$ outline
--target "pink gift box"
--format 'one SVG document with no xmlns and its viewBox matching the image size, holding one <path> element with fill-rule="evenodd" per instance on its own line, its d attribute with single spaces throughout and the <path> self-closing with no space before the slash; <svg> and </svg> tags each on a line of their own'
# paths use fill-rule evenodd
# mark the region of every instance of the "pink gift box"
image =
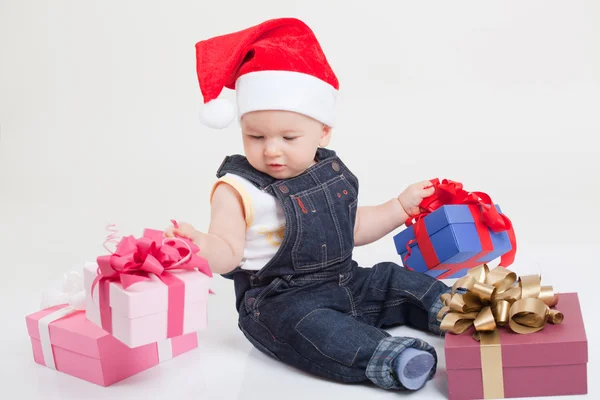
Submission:
<svg viewBox="0 0 600 400">
<path fill-rule="evenodd" d="M 530 334 L 517 334 L 511 331 L 507 327 L 499 328 L 501 345 L 504 398 L 587 394 L 587 370 L 588 352 L 587 339 L 577 293 L 560 294 L 556 308 L 564 314 L 564 321 L 559 325 L 548 324 L 540 331 Z M 445 335 L 445 349 L 449 400 L 484 399 L 482 378 L 480 344 L 472 336 L 474 332 L 472 328 L 460 335 L 449 334 Z"/>
<path fill-rule="evenodd" d="M 195 348 L 198 346 L 197 334 L 193 333 L 131 349 L 85 318 L 85 311 L 75 311 L 65 304 L 48 308 L 27 316 L 26 323 L 32 346 L 35 363 L 41 364 L 78 378 L 103 386 L 108 386 Z M 60 318 L 49 322 L 56 317 Z"/>
<path fill-rule="evenodd" d="M 182 299 L 174 301 L 172 295 L 172 289 L 154 274 L 148 274 L 149 279 L 140 281 L 125 289 L 119 281 L 104 282 L 108 287 L 108 300 L 106 308 L 101 308 L 101 284 L 96 285 L 92 293 L 92 285 L 97 275 L 98 263 L 88 262 L 84 269 L 84 286 L 86 293 L 86 317 L 92 322 L 105 330 L 129 347 L 134 348 L 163 340 L 172 337 L 173 326 L 172 319 L 173 314 L 180 314 L 176 319 L 179 323 L 176 327 L 179 335 L 195 332 L 205 329 L 207 325 L 207 304 L 211 277 L 197 270 L 173 270 L 168 272 L 176 279 L 179 290 L 185 291 Z"/>
</svg>

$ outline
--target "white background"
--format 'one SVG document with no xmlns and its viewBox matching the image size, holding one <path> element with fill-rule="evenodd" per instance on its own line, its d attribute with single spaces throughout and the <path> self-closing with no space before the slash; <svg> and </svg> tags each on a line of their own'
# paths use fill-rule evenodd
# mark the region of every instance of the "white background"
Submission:
<svg viewBox="0 0 600 400">
<path fill-rule="evenodd" d="M 273 17 L 294 16 L 305 20 L 316 33 L 341 83 L 338 122 L 331 146 L 360 179 L 360 205 L 386 202 L 414 181 L 436 177 L 462 181 L 467 190 L 487 192 L 514 222 L 519 250 L 513 270 L 518 273 L 541 273 L 543 281 L 561 292 L 579 292 L 589 339 L 598 327 L 594 287 L 597 270 L 599 168 L 597 136 L 600 132 L 600 2 L 592 1 L 417 2 L 413 1 L 176 1 L 64 1 L 0 0 L 0 237 L 2 312 L 0 378 L 4 392 L 11 398 L 32 395 L 47 398 L 139 398 L 147 396 L 210 399 L 391 398 L 397 394 L 370 387 L 340 385 L 309 376 L 272 361 L 251 347 L 237 328 L 232 283 L 217 276 L 210 305 L 210 324 L 199 349 L 105 390 L 33 363 L 24 316 L 38 309 L 41 291 L 66 271 L 105 252 L 102 245 L 105 224 L 116 223 L 123 234 L 139 235 L 144 227 L 165 228 L 171 218 L 190 222 L 205 230 L 209 222 L 208 194 L 223 156 L 242 151 L 238 126 L 214 132 L 198 124 L 202 99 L 196 78 L 194 44 L 204 38 L 239 30 Z M 396 328 L 391 332 L 427 338 L 438 350 L 442 361 L 436 379 L 411 398 L 447 398 L 442 340 L 404 328 Z M 355 249 L 355 259 L 365 267 L 384 260 L 400 261 L 391 239 L 398 229 L 375 244 Z M 589 397 L 598 396 L 598 342 L 589 340 Z M 223 94 L 233 100 L 233 92 Z"/>
</svg>

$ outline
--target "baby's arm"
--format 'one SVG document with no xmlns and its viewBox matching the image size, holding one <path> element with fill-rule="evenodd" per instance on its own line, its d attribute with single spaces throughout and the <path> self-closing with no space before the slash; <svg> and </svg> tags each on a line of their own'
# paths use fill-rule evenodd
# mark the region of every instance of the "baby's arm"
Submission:
<svg viewBox="0 0 600 400">
<path fill-rule="evenodd" d="M 385 203 L 375 206 L 362 206 L 358 208 L 356 218 L 354 233 L 355 246 L 359 246 L 371 243 L 383 237 L 406 222 L 409 216 L 414 216 L 420 212 L 420 205 L 423 199 L 433 194 L 435 190 L 432 186 L 430 181 L 424 181 L 410 185 L 396 198 L 392 199 Z"/>
<path fill-rule="evenodd" d="M 245 241 L 246 225 L 242 202 L 237 192 L 229 184 L 219 184 L 214 191 L 211 203 L 211 218 L 208 233 L 198 231 L 189 224 L 180 222 L 178 228 L 171 228 L 166 231 L 165 236 L 181 235 L 192 240 L 200 247 L 199 256 L 206 259 L 212 272 L 218 274 L 225 274 L 235 269 L 241 262 L 243 255 Z"/>
<path fill-rule="evenodd" d="M 383 237 L 403 224 L 407 220 L 408 216 L 397 199 L 392 199 L 387 202 L 376 206 L 362 206 L 357 209 L 356 219 L 354 233 L 354 242 L 355 246 L 362 246 L 373 242 Z"/>
</svg>

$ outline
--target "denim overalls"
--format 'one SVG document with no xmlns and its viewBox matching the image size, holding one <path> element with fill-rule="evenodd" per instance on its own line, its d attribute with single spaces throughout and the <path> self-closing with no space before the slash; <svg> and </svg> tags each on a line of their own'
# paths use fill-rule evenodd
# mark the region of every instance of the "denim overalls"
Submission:
<svg viewBox="0 0 600 400">
<path fill-rule="evenodd" d="M 359 267 L 352 259 L 354 226 L 357 209 L 358 180 L 332 150 L 318 148 L 317 163 L 295 178 L 278 180 L 254 169 L 242 155 L 227 156 L 217 171 L 217 178 L 231 172 L 248 179 L 258 188 L 276 197 L 281 203 L 285 215 L 286 231 L 281 245 L 275 256 L 259 271 L 246 271 L 239 268 L 223 276 L 234 280 L 240 329 L 254 346 L 267 355 L 312 374 L 342 382 L 370 381 L 384 389 L 404 389 L 392 371 L 391 362 L 408 346 L 431 352 L 437 362 L 436 352 L 430 345 L 416 338 L 393 337 L 381 328 L 405 324 L 441 335 L 436 317 L 441 307 L 440 295 L 450 289 L 444 283 L 424 274 L 410 271 L 391 262 L 380 263 L 370 268 Z M 430 378 L 436 373 L 433 367 Z"/>
</svg>

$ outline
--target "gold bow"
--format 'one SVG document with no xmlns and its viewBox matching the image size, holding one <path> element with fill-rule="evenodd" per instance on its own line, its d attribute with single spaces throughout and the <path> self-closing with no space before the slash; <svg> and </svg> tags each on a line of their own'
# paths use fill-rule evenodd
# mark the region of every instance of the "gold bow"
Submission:
<svg viewBox="0 0 600 400">
<path fill-rule="evenodd" d="M 552 286 L 541 286 L 541 279 L 539 275 L 531 275 L 519 277 L 517 286 L 517 275 L 504 267 L 496 267 L 490 271 L 486 263 L 470 270 L 452 286 L 452 295 L 444 294 L 441 298 L 444 305 L 437 316 L 441 322 L 441 330 L 457 334 L 461 334 L 474 325 L 476 332 L 487 332 L 494 331 L 497 326 L 509 325 L 510 329 L 517 333 L 523 334 L 534 333 L 544 328 L 546 321 L 557 325 L 563 321 L 563 315 L 560 311 L 550 308 L 558 304 L 558 295 L 554 293 Z M 467 289 L 465 294 L 454 293 L 458 288 Z"/>
<path fill-rule="evenodd" d="M 517 275 L 504 267 L 496 267 L 490 271 L 486 263 L 470 270 L 452 286 L 452 295 L 446 293 L 440 297 L 444 305 L 437 316 L 441 323 L 441 330 L 456 334 L 461 334 L 471 327 L 475 327 L 474 338 L 480 341 L 484 398 L 504 398 L 504 389 L 500 338 L 497 327 L 508 325 L 512 331 L 521 334 L 533 333 L 543 329 L 546 323 L 561 324 L 564 315 L 559 311 L 551 308 L 558 303 L 558 295 L 554 293 L 552 286 L 541 286 L 541 279 L 539 275 L 532 275 L 520 277 L 517 284 Z M 458 288 L 466 289 L 466 294 L 454 293 Z"/>
</svg>

